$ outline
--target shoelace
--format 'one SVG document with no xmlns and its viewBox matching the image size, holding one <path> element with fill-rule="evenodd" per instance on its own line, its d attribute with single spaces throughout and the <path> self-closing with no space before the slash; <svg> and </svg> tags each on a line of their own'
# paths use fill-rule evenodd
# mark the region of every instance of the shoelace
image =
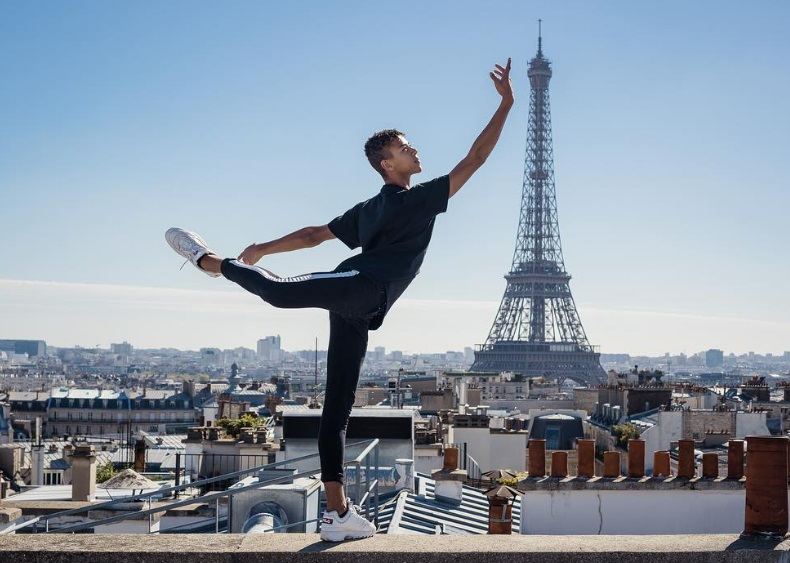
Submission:
<svg viewBox="0 0 790 563">
<path fill-rule="evenodd" d="M 186 260 L 185 261 L 180 268 L 180 270 L 183 270 L 183 268 L 186 264 L 190 262 L 188 259 Z"/>
</svg>

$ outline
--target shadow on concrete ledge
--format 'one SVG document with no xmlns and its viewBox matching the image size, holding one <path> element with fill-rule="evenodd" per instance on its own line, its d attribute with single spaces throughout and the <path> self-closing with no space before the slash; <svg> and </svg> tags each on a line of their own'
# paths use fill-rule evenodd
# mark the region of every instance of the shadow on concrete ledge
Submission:
<svg viewBox="0 0 790 563">
<path fill-rule="evenodd" d="M 790 541 L 747 540 L 734 535 L 598 536 L 524 536 L 515 535 L 465 536 L 379 535 L 368 539 L 336 544 L 321 542 L 317 534 L 203 535 L 38 535 L 3 536 L 0 542 L 0 560 L 4 563 L 172 563 L 186 560 L 190 563 L 271 563 L 275 562 L 314 563 L 324 561 L 342 563 L 400 563 L 413 560 L 423 563 L 457 563 L 483 558 L 492 563 L 577 563 L 585 562 L 608 563 L 666 563 L 731 562 L 736 563 L 790 562 Z"/>
</svg>

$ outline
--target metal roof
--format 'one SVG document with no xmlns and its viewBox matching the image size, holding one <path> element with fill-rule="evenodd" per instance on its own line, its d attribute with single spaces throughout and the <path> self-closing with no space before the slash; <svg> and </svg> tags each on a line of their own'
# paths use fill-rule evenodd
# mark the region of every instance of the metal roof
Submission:
<svg viewBox="0 0 790 563">
<path fill-rule="evenodd" d="M 59 388 L 51 390 L 51 398 L 58 398 L 81 399 L 117 399 L 125 393 L 108 389 L 87 389 Z"/>
<path fill-rule="evenodd" d="M 489 521 L 488 510 L 489 504 L 482 491 L 468 486 L 463 486 L 463 499 L 460 505 L 456 506 L 437 500 L 434 495 L 435 481 L 417 473 L 415 480 L 415 488 L 418 492 L 401 491 L 391 500 L 382 505 L 379 511 L 379 534 L 417 534 L 438 535 L 443 534 L 464 535 L 487 534 Z M 512 510 L 512 527 L 514 535 L 519 533 L 521 503 L 520 499 L 515 499 Z"/>
</svg>

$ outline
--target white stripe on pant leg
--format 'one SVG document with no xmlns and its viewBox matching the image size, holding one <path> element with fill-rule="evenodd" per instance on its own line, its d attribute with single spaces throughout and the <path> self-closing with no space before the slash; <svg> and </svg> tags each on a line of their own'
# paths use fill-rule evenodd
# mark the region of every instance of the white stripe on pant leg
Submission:
<svg viewBox="0 0 790 563">
<path fill-rule="evenodd" d="M 353 277 L 359 274 L 357 270 L 352 270 L 341 272 L 315 273 L 301 275 L 283 278 L 274 275 L 262 268 L 255 266 L 245 264 L 236 260 L 233 260 L 234 263 L 241 267 L 258 273 L 267 279 L 271 281 L 282 283 L 289 283 L 325 279 Z"/>
</svg>

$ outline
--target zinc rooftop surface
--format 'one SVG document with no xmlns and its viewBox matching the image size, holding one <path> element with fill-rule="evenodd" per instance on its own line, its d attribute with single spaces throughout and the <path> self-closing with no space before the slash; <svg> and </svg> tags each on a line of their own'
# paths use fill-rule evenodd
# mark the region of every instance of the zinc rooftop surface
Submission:
<svg viewBox="0 0 790 563">
<path fill-rule="evenodd" d="M 460 505 L 456 506 L 436 499 L 434 495 L 435 482 L 420 473 L 415 479 L 415 494 L 404 490 L 381 506 L 379 513 L 379 534 L 425 534 L 430 535 L 447 534 L 464 535 L 487 534 L 489 520 L 487 499 L 480 490 L 467 486 L 463 486 L 463 499 Z M 517 534 L 520 527 L 520 499 L 516 499 L 512 509 L 512 531 Z"/>
</svg>

